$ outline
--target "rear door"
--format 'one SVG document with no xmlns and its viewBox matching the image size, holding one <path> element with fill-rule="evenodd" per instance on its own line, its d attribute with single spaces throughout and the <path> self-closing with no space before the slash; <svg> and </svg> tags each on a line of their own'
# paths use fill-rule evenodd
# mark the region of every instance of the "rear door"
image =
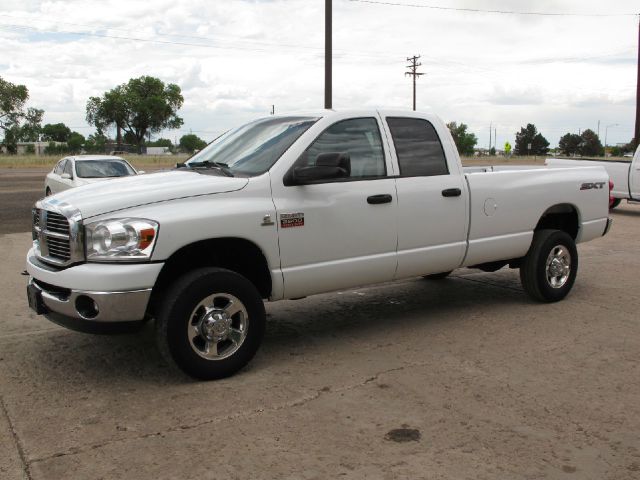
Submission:
<svg viewBox="0 0 640 480">
<path fill-rule="evenodd" d="M 397 164 L 399 174 L 396 180 L 398 200 L 398 264 L 396 278 L 443 272 L 457 268 L 462 262 L 466 248 L 468 195 L 457 154 L 444 124 L 438 119 L 405 112 L 399 113 L 381 112 L 392 148 L 392 157 Z"/>
</svg>

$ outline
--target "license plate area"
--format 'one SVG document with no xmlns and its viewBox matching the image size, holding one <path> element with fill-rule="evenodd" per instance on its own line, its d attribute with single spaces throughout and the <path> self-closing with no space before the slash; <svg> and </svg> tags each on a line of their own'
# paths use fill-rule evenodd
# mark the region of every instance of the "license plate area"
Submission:
<svg viewBox="0 0 640 480">
<path fill-rule="evenodd" d="M 41 291 L 33 285 L 27 285 L 27 297 L 29 306 L 36 314 L 40 315 L 46 313 L 47 311 L 46 307 L 43 300 Z"/>
</svg>

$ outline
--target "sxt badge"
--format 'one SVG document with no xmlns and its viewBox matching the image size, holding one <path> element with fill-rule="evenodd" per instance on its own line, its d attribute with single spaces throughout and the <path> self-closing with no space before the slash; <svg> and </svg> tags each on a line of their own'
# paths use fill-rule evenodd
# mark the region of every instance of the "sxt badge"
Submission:
<svg viewBox="0 0 640 480">
<path fill-rule="evenodd" d="M 580 190 L 597 189 L 602 189 L 604 186 L 606 182 L 598 182 L 594 183 L 583 183 L 580 188 Z"/>
<path fill-rule="evenodd" d="M 304 213 L 298 212 L 300 213 L 284 213 L 280 215 L 281 228 L 301 227 L 304 226 Z"/>
</svg>

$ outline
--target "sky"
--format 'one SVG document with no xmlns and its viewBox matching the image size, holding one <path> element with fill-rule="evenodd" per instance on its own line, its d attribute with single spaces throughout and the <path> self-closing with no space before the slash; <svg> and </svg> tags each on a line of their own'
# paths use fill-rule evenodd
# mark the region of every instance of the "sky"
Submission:
<svg viewBox="0 0 640 480">
<path fill-rule="evenodd" d="M 534 2 L 499 0 L 385 0 L 405 6 L 346 0 L 333 0 L 333 106 L 337 111 L 352 108 L 412 108 L 412 81 L 405 74 L 408 56 L 420 55 L 422 76 L 417 81 L 417 109 L 436 112 L 443 120 L 465 123 L 478 137 L 478 147 L 488 147 L 490 126 L 497 131 L 497 146 L 514 141 L 516 131 L 530 122 L 555 146 L 562 135 L 591 128 L 610 144 L 628 142 L 633 136 L 637 71 L 638 17 L 640 10 L 637 0 L 538 0 Z M 95 130 L 84 121 L 87 100 L 131 79 L 146 74 L 180 86 L 185 100 L 180 113 L 185 126 L 153 136 L 175 139 L 191 131 L 208 141 L 232 127 L 269 114 L 273 104 L 277 113 L 324 107 L 324 0 L 160 0 L 150 1 L 126 0 L 0 0 L 0 78 L 29 87 L 29 106 L 45 109 L 44 123 L 62 122 L 86 136 Z M 552 13 L 576 13 L 588 16 L 502 14 L 431 8 L 423 6 L 470 9 Z"/>
</svg>

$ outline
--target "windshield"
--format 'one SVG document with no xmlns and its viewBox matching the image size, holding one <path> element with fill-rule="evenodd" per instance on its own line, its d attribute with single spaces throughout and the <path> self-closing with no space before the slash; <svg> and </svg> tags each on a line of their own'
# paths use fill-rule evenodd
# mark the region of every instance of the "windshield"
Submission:
<svg viewBox="0 0 640 480">
<path fill-rule="evenodd" d="M 193 168 L 202 165 L 210 165 L 223 167 L 232 174 L 242 174 L 253 176 L 261 174 L 269 170 L 280 157 L 318 118 L 310 117 L 291 116 L 287 117 L 272 117 L 258 120 L 240 127 L 225 134 L 215 140 L 189 160 L 186 165 Z"/>
<path fill-rule="evenodd" d="M 119 160 L 84 160 L 80 161 L 76 161 L 76 173 L 79 178 L 84 178 L 122 177 L 135 174 L 135 171 L 126 162 Z"/>
</svg>

